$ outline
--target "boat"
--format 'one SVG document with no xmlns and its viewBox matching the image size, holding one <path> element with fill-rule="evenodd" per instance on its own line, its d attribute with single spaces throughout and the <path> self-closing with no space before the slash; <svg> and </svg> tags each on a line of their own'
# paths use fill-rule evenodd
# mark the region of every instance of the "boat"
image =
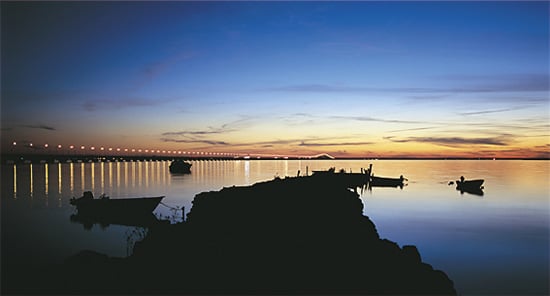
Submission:
<svg viewBox="0 0 550 296">
<path fill-rule="evenodd" d="M 312 170 L 313 175 L 311 176 L 318 178 L 329 178 L 331 182 L 335 182 L 342 185 L 355 190 L 358 187 L 362 187 L 368 183 L 368 174 L 364 173 L 346 173 L 343 169 L 337 172 L 334 167 L 330 168 L 330 169 L 322 171 Z"/>
<path fill-rule="evenodd" d="M 483 185 L 484 181 L 483 179 L 477 179 L 473 180 L 466 180 L 462 181 L 458 180 L 456 181 L 457 187 L 457 188 L 461 188 L 478 189 L 482 188 L 482 183 Z"/>
<path fill-rule="evenodd" d="M 115 217 L 119 216 L 128 217 L 138 217 L 151 215 L 153 211 L 165 196 L 149 197 L 127 198 L 122 198 L 112 199 L 104 194 L 99 197 L 101 198 L 94 198 L 91 191 L 86 191 L 81 198 L 70 198 L 70 204 L 76 206 L 79 214 L 103 218 L 108 217 Z"/>
<path fill-rule="evenodd" d="M 465 180 L 463 176 L 462 176 L 460 180 L 456 180 L 456 190 L 458 190 L 462 192 L 460 193 L 466 192 L 471 194 L 483 196 L 483 186 L 484 180 L 482 179 Z"/>
<path fill-rule="evenodd" d="M 401 189 L 404 185 L 404 181 L 406 180 L 402 175 L 398 178 L 392 178 L 384 177 L 370 176 L 369 185 L 369 186 L 378 187 L 401 187 Z"/>
<path fill-rule="evenodd" d="M 175 160 L 170 164 L 169 168 L 170 172 L 174 174 L 184 174 L 191 173 L 191 168 L 192 164 L 184 161 L 182 160 Z"/>
</svg>

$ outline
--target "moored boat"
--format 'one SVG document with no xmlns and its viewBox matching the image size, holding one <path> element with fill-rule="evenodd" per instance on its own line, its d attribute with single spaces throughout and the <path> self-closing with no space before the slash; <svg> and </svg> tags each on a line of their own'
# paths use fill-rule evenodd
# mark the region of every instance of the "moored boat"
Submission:
<svg viewBox="0 0 550 296">
<path fill-rule="evenodd" d="M 182 160 L 175 160 L 170 164 L 169 168 L 170 172 L 174 174 L 184 174 L 191 173 L 191 168 L 192 164 L 184 161 Z"/>
<path fill-rule="evenodd" d="M 127 198 L 122 198 L 112 199 L 107 196 L 103 195 L 98 198 L 94 198 L 91 191 L 86 191 L 81 198 L 71 198 L 70 204 L 76 206 L 79 214 L 84 215 L 90 215 L 98 217 L 103 217 L 122 216 L 127 217 L 146 216 L 151 214 L 165 196 L 149 197 Z"/>
<path fill-rule="evenodd" d="M 383 177 L 371 176 L 369 182 L 369 186 L 382 187 L 403 187 L 404 185 L 404 181 L 406 180 L 401 174 L 400 178 L 391 178 Z"/>
<path fill-rule="evenodd" d="M 346 173 L 343 169 L 338 172 L 337 173 L 334 167 L 333 167 L 328 170 L 322 171 L 315 171 L 317 170 L 312 171 L 313 177 L 324 178 L 330 178 L 331 182 L 336 182 L 347 187 L 348 188 L 355 189 L 358 187 L 362 187 L 368 183 L 369 175 L 365 173 Z"/>
<path fill-rule="evenodd" d="M 463 176 L 461 176 L 460 180 L 456 180 L 456 190 L 458 190 L 462 193 L 465 192 L 476 195 L 483 196 L 483 186 L 484 181 L 483 179 L 465 180 Z"/>
<path fill-rule="evenodd" d="M 457 190 L 458 188 L 473 189 L 478 189 L 482 188 L 484 181 L 483 179 L 465 180 L 463 176 L 462 176 L 460 180 L 456 180 Z"/>
</svg>

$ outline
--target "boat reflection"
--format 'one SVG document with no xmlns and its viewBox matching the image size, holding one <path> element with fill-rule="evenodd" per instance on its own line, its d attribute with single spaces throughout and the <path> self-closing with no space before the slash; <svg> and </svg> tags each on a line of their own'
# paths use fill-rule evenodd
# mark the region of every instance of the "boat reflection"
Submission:
<svg viewBox="0 0 550 296">
<path fill-rule="evenodd" d="M 460 180 L 456 180 L 456 190 L 460 191 L 462 195 L 465 192 L 474 195 L 483 196 L 483 191 L 484 187 L 482 186 L 485 180 L 481 179 L 469 180 L 465 180 L 464 176 L 460 176 Z"/>
<path fill-rule="evenodd" d="M 153 214 L 142 216 L 109 215 L 100 215 L 84 214 L 78 213 L 70 216 L 70 221 L 74 223 L 79 223 L 83 225 L 84 229 L 91 230 L 94 224 L 98 224 L 102 228 L 106 228 L 110 225 L 117 225 L 139 227 L 148 228 L 163 221 L 157 219 L 157 217 Z"/>
<path fill-rule="evenodd" d="M 484 194 L 483 189 L 481 188 L 473 188 L 463 187 L 457 186 L 456 189 L 458 191 L 462 194 L 466 193 L 479 196 L 483 196 Z"/>
<path fill-rule="evenodd" d="M 372 192 L 372 188 L 376 187 L 385 188 L 397 188 L 402 189 L 409 184 L 405 183 L 394 184 L 390 183 L 380 183 L 378 184 L 374 183 L 370 183 L 367 185 L 367 189 Z"/>
</svg>

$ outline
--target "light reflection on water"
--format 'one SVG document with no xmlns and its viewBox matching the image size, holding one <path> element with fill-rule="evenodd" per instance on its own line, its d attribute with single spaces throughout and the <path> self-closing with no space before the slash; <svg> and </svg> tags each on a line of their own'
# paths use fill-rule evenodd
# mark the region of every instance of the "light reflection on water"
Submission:
<svg viewBox="0 0 550 296">
<path fill-rule="evenodd" d="M 335 161 L 282 160 L 274 161 L 245 160 L 241 161 L 193 161 L 192 175 L 171 175 L 168 170 L 169 163 L 164 161 L 144 162 L 73 163 L 2 165 L 2 263 L 7 255 L 23 260 L 40 244 L 43 255 L 31 257 L 36 262 L 58 261 L 82 249 L 90 249 L 116 256 L 125 256 L 127 227 L 113 225 L 105 229 L 96 226 L 90 231 L 84 231 L 82 225 L 69 222 L 69 217 L 75 211 L 69 203 L 69 197 L 81 195 L 83 191 L 90 190 L 97 196 L 104 193 L 113 197 L 127 197 L 165 195 L 163 202 L 172 207 L 184 207 L 187 213 L 191 207 L 193 197 L 198 193 L 235 185 L 246 185 L 280 176 L 289 176 L 333 167 L 359 172 L 372 162 L 375 175 L 396 177 L 402 174 L 409 179 L 409 185 L 402 189 L 390 188 L 375 188 L 360 195 L 365 207 L 364 213 L 373 220 L 381 237 L 390 239 L 401 245 L 417 244 L 424 261 L 446 272 L 454 281 L 460 292 L 465 294 L 504 293 L 548 293 L 549 239 L 549 161 L 543 161 Z M 459 192 L 447 183 L 458 179 L 462 175 L 470 179 L 485 178 L 485 195 L 479 196 Z M 170 217 L 173 213 L 168 207 L 158 206 L 156 213 Z"/>
</svg>

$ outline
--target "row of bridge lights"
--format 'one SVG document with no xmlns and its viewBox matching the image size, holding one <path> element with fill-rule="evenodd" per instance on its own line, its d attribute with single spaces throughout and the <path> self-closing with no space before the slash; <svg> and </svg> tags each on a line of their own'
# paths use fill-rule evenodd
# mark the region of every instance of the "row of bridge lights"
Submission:
<svg viewBox="0 0 550 296">
<path fill-rule="evenodd" d="M 103 147 L 99 147 L 99 151 L 105 151 L 114 152 L 112 151 L 121 152 L 154 153 L 171 154 L 175 154 L 182 155 L 180 154 L 197 155 L 203 155 L 226 156 L 232 156 L 237 155 L 232 153 L 210 152 L 200 152 L 196 151 L 192 152 L 171 150 L 147 149 L 123 148 L 115 148 L 109 147 L 107 148 Z M 74 151 L 76 147 L 73 145 L 68 146 L 70 150 Z M 86 146 L 83 145 L 79 147 L 81 151 L 86 150 Z M 96 151 L 96 146 L 92 146 L 88 148 L 92 151 Z M 56 149 L 61 149 L 64 147 L 60 144 L 58 144 Z M 46 148 L 50 148 L 49 144 L 44 144 L 43 147 Z M 30 143 L 26 146 L 31 147 L 36 147 L 32 144 L 34 143 Z M 15 141 L 11 144 L 15 147 L 17 146 L 17 142 Z"/>
</svg>

